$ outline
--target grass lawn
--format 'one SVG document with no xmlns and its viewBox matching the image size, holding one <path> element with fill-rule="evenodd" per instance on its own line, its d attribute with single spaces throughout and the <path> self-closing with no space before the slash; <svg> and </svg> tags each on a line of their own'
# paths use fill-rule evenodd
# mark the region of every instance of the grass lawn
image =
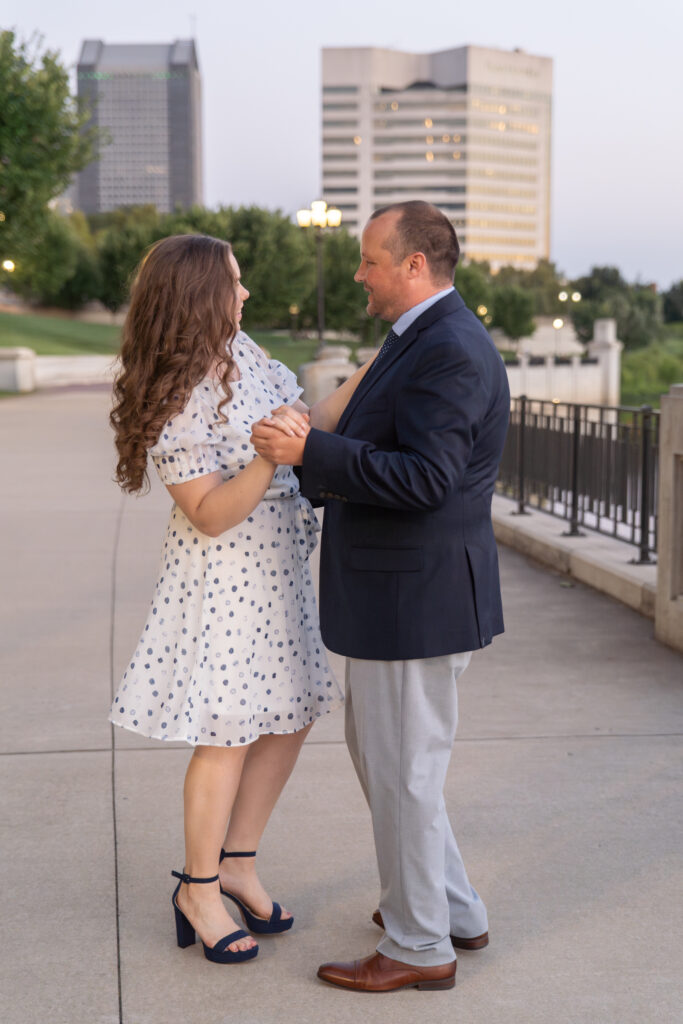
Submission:
<svg viewBox="0 0 683 1024">
<path fill-rule="evenodd" d="M 33 349 L 37 355 L 63 355 L 114 354 L 118 351 L 121 329 L 113 325 L 85 323 L 71 318 L 29 314 L 0 313 L 0 348 L 23 346 Z M 272 358 L 279 360 L 296 372 L 299 366 L 312 359 L 317 346 L 317 340 L 291 339 L 287 333 L 255 330 L 251 334 L 252 339 L 266 349 Z"/>
<path fill-rule="evenodd" d="M 28 314 L 0 313 L 0 348 L 23 346 L 33 349 L 37 355 L 87 355 L 92 354 L 105 355 L 117 353 L 119 344 L 120 328 L 110 325 L 84 323 L 67 317 L 57 317 Z"/>
</svg>

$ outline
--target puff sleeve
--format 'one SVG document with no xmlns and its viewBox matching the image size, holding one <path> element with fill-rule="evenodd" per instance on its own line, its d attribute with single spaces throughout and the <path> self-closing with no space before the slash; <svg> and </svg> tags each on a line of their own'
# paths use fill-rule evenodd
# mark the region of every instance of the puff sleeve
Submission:
<svg viewBox="0 0 683 1024">
<path fill-rule="evenodd" d="M 255 362 L 266 375 L 270 384 L 283 404 L 290 405 L 297 400 L 304 390 L 298 383 L 296 376 L 288 367 L 276 360 L 269 360 L 263 350 L 246 335 L 241 333 L 240 337 L 243 343 L 248 343 L 248 347 Z"/>
<path fill-rule="evenodd" d="M 268 375 L 273 387 L 281 398 L 283 403 L 290 405 L 297 400 L 304 390 L 298 383 L 296 376 L 288 367 L 276 360 L 268 360 Z"/>
<path fill-rule="evenodd" d="M 214 472 L 221 468 L 216 447 L 220 439 L 220 432 L 213 425 L 221 421 L 216 408 L 214 390 L 209 383 L 203 382 L 194 388 L 184 409 L 165 423 L 159 438 L 149 452 L 163 485 L 179 484 L 198 476 Z"/>
</svg>

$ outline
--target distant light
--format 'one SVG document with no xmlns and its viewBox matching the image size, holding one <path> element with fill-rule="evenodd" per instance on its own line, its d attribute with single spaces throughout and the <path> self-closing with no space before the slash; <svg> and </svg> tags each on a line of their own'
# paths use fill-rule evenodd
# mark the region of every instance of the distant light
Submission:
<svg viewBox="0 0 683 1024">
<path fill-rule="evenodd" d="M 563 290 L 558 295 L 558 299 L 563 302 L 568 300 L 568 294 L 567 292 Z"/>
<path fill-rule="evenodd" d="M 353 141 L 355 145 L 360 145 L 362 141 L 362 137 L 358 135 L 354 136 Z"/>
<path fill-rule="evenodd" d="M 553 397 L 552 399 L 552 403 L 556 405 L 560 403 L 560 399 L 556 397 Z"/>
<path fill-rule="evenodd" d="M 442 134 L 442 142 L 447 143 L 450 141 L 450 137 L 448 134 L 444 134 L 443 136 Z"/>
<path fill-rule="evenodd" d="M 481 317 L 487 316 L 486 315 L 488 311 L 486 306 L 482 304 L 480 304 L 477 308 L 476 313 Z"/>
<path fill-rule="evenodd" d="M 487 314 L 484 318 L 484 323 L 488 324 L 487 325 L 491 323 L 493 318 L 491 314 Z"/>
<path fill-rule="evenodd" d="M 397 101 L 392 101 L 391 106 L 392 111 L 396 111 L 399 109 L 399 105 Z"/>
<path fill-rule="evenodd" d="M 289 307 L 289 311 L 290 315 L 295 316 L 299 314 L 300 310 L 299 306 L 295 304 L 291 304 Z"/>
<path fill-rule="evenodd" d="M 314 226 L 324 227 L 326 223 L 326 215 L 327 203 L 323 200 L 316 200 L 311 203 L 311 221 Z"/>
<path fill-rule="evenodd" d="M 0 222 L 4 222 L 6 218 L 4 212 L 0 211 Z"/>
<path fill-rule="evenodd" d="M 561 329 L 564 325 L 564 320 L 561 318 L 555 318 L 552 325 L 557 330 Z"/>
<path fill-rule="evenodd" d="M 432 162 L 434 160 L 434 156 L 433 152 L 429 151 L 428 150 L 425 154 L 425 158 L 428 162 Z"/>
<path fill-rule="evenodd" d="M 430 145 L 434 143 L 434 138 L 432 135 L 428 135 L 427 137 L 426 135 L 426 143 Z"/>
<path fill-rule="evenodd" d="M 460 151 L 454 151 L 452 155 L 454 160 L 458 160 L 462 157 Z"/>
<path fill-rule="evenodd" d="M 14 272 L 15 268 L 15 263 L 10 259 L 5 259 L 2 264 L 2 269 L 10 273 Z"/>
<path fill-rule="evenodd" d="M 433 126 L 433 122 L 431 118 L 425 118 L 424 123 L 425 127 L 430 128 Z"/>
<path fill-rule="evenodd" d="M 580 292 L 576 291 L 574 292 L 573 292 L 571 297 L 573 302 L 578 302 L 580 301 L 582 297 Z"/>
<path fill-rule="evenodd" d="M 314 227 L 323 229 L 328 227 L 335 228 L 340 226 L 342 219 L 342 211 L 336 208 L 328 207 L 326 201 L 322 200 L 316 200 L 311 203 L 311 208 L 298 210 L 296 216 L 299 227 L 304 228 Z"/>
</svg>

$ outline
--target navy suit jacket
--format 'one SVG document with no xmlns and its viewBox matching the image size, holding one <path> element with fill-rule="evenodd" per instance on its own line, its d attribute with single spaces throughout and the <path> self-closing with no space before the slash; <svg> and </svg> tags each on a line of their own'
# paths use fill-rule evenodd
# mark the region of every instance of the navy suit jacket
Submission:
<svg viewBox="0 0 683 1024">
<path fill-rule="evenodd" d="M 348 657 L 375 660 L 399 660 L 439 656 L 484 647 L 503 629 L 497 553 L 491 521 L 491 500 L 506 433 L 510 403 L 506 369 L 488 334 L 455 290 L 421 314 L 362 380 L 332 434 L 312 428 L 306 441 L 301 474 L 302 493 L 314 500 L 324 499 L 325 507 L 321 555 L 320 609 L 322 638 L 329 649 Z"/>
</svg>

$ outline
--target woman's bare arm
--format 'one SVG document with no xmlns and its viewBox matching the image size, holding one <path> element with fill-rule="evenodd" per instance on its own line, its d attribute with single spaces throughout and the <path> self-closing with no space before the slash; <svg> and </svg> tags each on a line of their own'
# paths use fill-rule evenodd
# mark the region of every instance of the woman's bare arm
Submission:
<svg viewBox="0 0 683 1024">
<path fill-rule="evenodd" d="M 196 529 L 209 536 L 216 537 L 246 519 L 262 499 L 272 480 L 276 468 L 274 464 L 258 456 L 235 477 L 227 481 L 223 480 L 220 472 L 213 472 L 183 483 L 167 486 L 170 495 Z"/>
</svg>

